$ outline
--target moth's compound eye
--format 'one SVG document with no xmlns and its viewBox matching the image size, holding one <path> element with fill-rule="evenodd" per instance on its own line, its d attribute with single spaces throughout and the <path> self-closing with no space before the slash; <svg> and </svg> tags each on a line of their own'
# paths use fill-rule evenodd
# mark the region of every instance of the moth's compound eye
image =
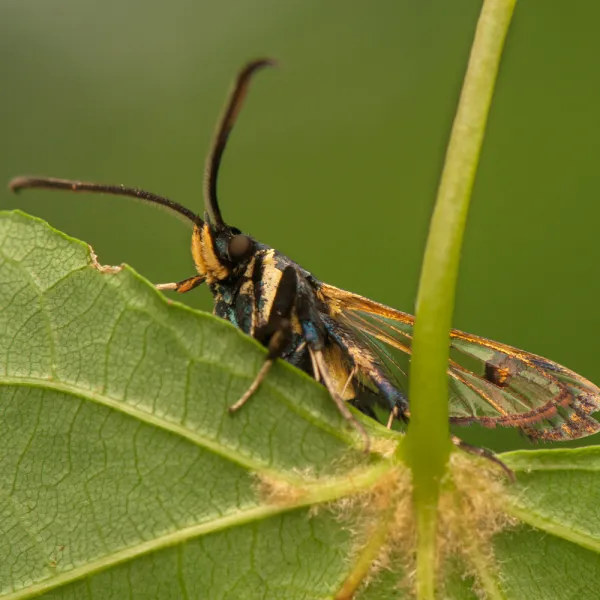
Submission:
<svg viewBox="0 0 600 600">
<path fill-rule="evenodd" d="M 236 261 L 240 261 L 247 257 L 252 253 L 253 247 L 253 242 L 248 236 L 241 234 L 232 237 L 228 244 L 228 253 L 231 260 Z"/>
</svg>

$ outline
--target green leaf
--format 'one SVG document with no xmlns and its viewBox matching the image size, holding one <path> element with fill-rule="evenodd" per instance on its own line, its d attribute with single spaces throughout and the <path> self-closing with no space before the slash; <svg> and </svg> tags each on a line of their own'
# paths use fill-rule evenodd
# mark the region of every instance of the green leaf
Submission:
<svg viewBox="0 0 600 600">
<path fill-rule="evenodd" d="M 365 457 L 360 437 L 346 425 L 322 386 L 285 363 L 278 363 L 257 394 L 237 415 L 226 410 L 244 391 L 264 360 L 264 349 L 231 325 L 168 300 L 128 267 L 100 268 L 86 245 L 57 232 L 40 221 L 17 212 L 0 215 L 0 598 L 268 598 L 335 598 L 349 578 L 370 575 L 370 585 L 360 588 L 356 599 L 409 598 L 410 546 L 397 538 L 399 518 L 410 514 L 410 489 L 404 483 L 394 491 L 394 471 L 400 469 L 393 447 L 400 437 L 374 424 L 369 427 L 373 446 L 383 453 Z M 453 560 L 441 571 L 447 599 L 475 599 L 475 586 L 499 590 L 505 599 L 592 597 L 599 576 L 597 496 L 600 449 L 510 453 L 504 459 L 519 475 L 505 505 L 524 524 L 500 533 L 493 543 L 497 562 Z M 389 568 L 371 571 L 371 561 L 390 556 Z M 473 468 L 490 466 L 473 457 L 461 457 Z"/>
<path fill-rule="evenodd" d="M 135 588 L 135 597 L 200 597 L 260 597 L 302 598 L 325 596 L 335 590 L 346 573 L 351 536 L 327 510 L 308 519 L 308 509 L 266 503 L 258 491 L 258 476 L 294 483 L 305 473 L 312 477 L 345 470 L 365 461 L 362 452 L 347 445 L 355 434 L 348 432 L 324 390 L 308 377 L 294 373 L 286 363 L 278 364 L 248 408 L 232 416 L 226 410 L 245 390 L 264 359 L 262 348 L 231 325 L 166 300 L 128 267 L 102 272 L 94 267 L 87 247 L 20 213 L 4 214 L 0 222 L 0 470 L 1 484 L 0 587 L 5 597 L 20 597 L 61 587 L 60 597 L 77 597 L 87 589 L 99 597 L 126 597 Z"/>
<path fill-rule="evenodd" d="M 579 449 L 523 451 L 503 454 L 502 459 L 518 474 L 518 485 L 511 495 L 511 502 L 507 506 L 509 513 L 524 523 L 514 530 L 502 533 L 496 540 L 496 555 L 502 566 L 503 581 L 510 598 L 546 599 L 550 598 L 597 599 L 600 583 L 600 446 Z"/>
</svg>

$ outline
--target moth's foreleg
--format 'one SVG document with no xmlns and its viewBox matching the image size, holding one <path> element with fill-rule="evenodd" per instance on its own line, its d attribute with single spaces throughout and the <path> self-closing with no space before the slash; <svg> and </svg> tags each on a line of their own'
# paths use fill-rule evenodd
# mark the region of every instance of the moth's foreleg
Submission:
<svg viewBox="0 0 600 600">
<path fill-rule="evenodd" d="M 255 337 L 268 348 L 267 358 L 257 375 L 247 390 L 239 400 L 229 408 L 230 413 L 240 409 L 256 391 L 266 376 L 276 358 L 281 357 L 287 347 L 292 337 L 292 324 L 291 320 L 297 289 L 297 276 L 293 267 L 286 267 L 281 276 L 267 323 L 256 330 Z"/>
<path fill-rule="evenodd" d="M 181 281 L 172 283 L 156 284 L 155 287 L 156 289 L 161 291 L 170 290 L 175 291 L 179 293 L 185 293 L 195 288 L 201 284 L 206 280 L 205 276 L 196 275 L 188 278 Z"/>
<path fill-rule="evenodd" d="M 291 337 L 292 328 L 290 319 L 280 319 L 278 323 L 278 329 L 271 335 L 268 345 L 268 351 L 267 358 L 252 383 L 240 399 L 235 403 L 229 407 L 229 412 L 234 412 L 240 409 L 250 398 L 256 391 L 268 373 L 275 359 L 281 356 Z"/>
</svg>

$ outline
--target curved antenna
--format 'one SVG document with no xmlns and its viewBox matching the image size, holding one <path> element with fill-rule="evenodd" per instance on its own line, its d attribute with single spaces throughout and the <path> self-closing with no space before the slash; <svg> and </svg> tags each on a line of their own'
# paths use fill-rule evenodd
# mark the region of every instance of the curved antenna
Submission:
<svg viewBox="0 0 600 600">
<path fill-rule="evenodd" d="M 187 219 L 200 228 L 204 222 L 200 217 L 182 205 L 167 198 L 146 191 L 119 185 L 107 185 L 88 182 L 75 181 L 45 177 L 33 177 L 26 176 L 13 178 L 9 183 L 9 189 L 17 194 L 22 189 L 35 188 L 65 190 L 76 192 L 104 193 L 119 196 L 131 197 L 148 203 L 166 208 Z"/>
<path fill-rule="evenodd" d="M 236 121 L 246 96 L 251 78 L 259 70 L 267 66 L 276 66 L 276 61 L 272 59 L 258 59 L 247 64 L 238 74 L 228 98 L 225 110 L 218 123 L 214 140 L 206 160 L 204 173 L 203 190 L 206 211 L 208 214 L 210 223 L 218 229 L 222 229 L 226 226 L 223 220 L 217 201 L 217 178 L 222 156 L 228 140 L 229 135 Z"/>
</svg>

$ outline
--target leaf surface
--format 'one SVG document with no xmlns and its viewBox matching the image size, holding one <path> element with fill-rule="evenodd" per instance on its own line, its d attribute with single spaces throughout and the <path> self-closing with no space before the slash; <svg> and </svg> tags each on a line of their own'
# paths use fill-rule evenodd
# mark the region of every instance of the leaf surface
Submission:
<svg viewBox="0 0 600 600">
<path fill-rule="evenodd" d="M 335 598 L 352 572 L 361 547 L 358 535 L 366 507 L 358 504 L 343 512 L 327 507 L 327 502 L 370 491 L 394 466 L 394 457 L 363 454 L 360 439 L 342 420 L 323 387 L 283 362 L 277 364 L 250 403 L 233 416 L 226 409 L 243 393 L 264 360 L 264 349 L 231 325 L 168 300 L 128 267 L 100 268 L 86 245 L 55 231 L 41 221 L 15 212 L 0 214 L 0 572 L 0 598 L 227 598 Z M 487 575 L 506 599 L 596 598 L 600 588 L 599 449 L 509 453 L 503 458 L 518 474 L 518 484 L 511 489 L 507 508 L 522 524 L 499 535 L 495 541 L 496 563 Z M 406 560 L 373 574 L 369 586 L 360 588 L 357 599 L 408 598 L 404 581 Z M 467 575 L 452 563 L 445 572 L 445 598 L 474 599 L 475 573 Z M 388 449 L 396 437 L 382 428 L 369 426 L 374 446 Z M 264 492 L 277 488 L 277 498 Z"/>
</svg>

